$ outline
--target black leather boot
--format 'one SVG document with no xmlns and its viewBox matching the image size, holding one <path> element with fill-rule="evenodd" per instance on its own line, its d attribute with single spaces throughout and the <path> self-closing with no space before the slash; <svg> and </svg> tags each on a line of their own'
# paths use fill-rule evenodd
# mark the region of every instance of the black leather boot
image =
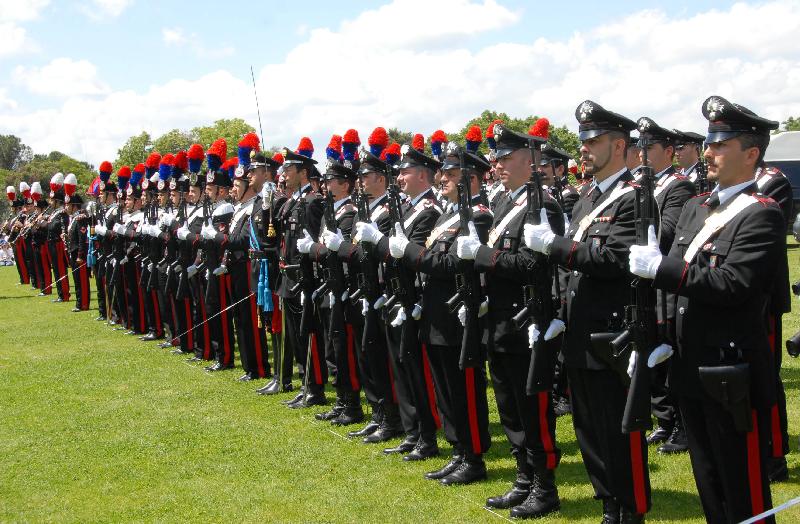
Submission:
<svg viewBox="0 0 800 524">
<path fill-rule="evenodd" d="M 416 446 L 419 438 L 418 436 L 409 434 L 404 439 L 400 444 L 394 447 L 390 448 L 386 448 L 383 450 L 384 454 L 401 454 L 410 453 Z"/>
<path fill-rule="evenodd" d="M 517 476 L 510 490 L 503 494 L 495 497 L 488 498 L 486 502 L 487 507 L 498 509 L 508 509 L 523 503 L 527 498 L 531 491 L 531 482 L 532 474 L 526 460 L 526 454 L 517 450 L 512 452 L 514 454 L 517 464 Z"/>
<path fill-rule="evenodd" d="M 603 516 L 601 524 L 620 524 L 620 506 L 618 502 L 612 498 L 603 499 Z"/>
<path fill-rule="evenodd" d="M 657 448 L 658 453 L 668 454 L 679 453 L 688 451 L 688 439 L 686 433 L 680 420 L 677 420 L 672 432 L 666 442 Z"/>
<path fill-rule="evenodd" d="M 554 471 L 546 468 L 540 468 L 535 471 L 532 486 L 531 492 L 523 503 L 512 508 L 510 514 L 511 518 L 540 518 L 546 515 L 556 512 L 560 509 L 560 501 L 555 483 L 555 478 Z"/>
<path fill-rule="evenodd" d="M 441 468 L 424 474 L 425 478 L 431 480 L 440 480 L 456 470 L 464 460 L 464 454 L 459 450 L 454 449 L 453 453 L 449 461 Z"/>
<path fill-rule="evenodd" d="M 347 426 L 361 422 L 364 418 L 364 414 L 361 405 L 360 396 L 359 392 L 349 392 L 344 394 L 345 401 L 344 408 L 338 416 L 330 421 L 332 425 L 341 426 Z"/>
<path fill-rule="evenodd" d="M 645 516 L 642 514 L 638 514 L 631 511 L 627 508 L 623 506 L 620 513 L 620 524 L 640 524 L 645 522 Z"/>
<path fill-rule="evenodd" d="M 410 453 L 403 457 L 403 461 L 420 461 L 440 455 L 435 435 L 430 436 L 421 436 L 418 440 L 414 448 Z"/>
<path fill-rule="evenodd" d="M 397 404 L 386 404 L 383 408 L 383 417 L 378 429 L 363 439 L 363 443 L 375 443 L 384 442 L 400 436 L 404 434 L 399 415 Z"/>
<path fill-rule="evenodd" d="M 348 432 L 347 437 L 356 438 L 366 437 L 374 433 L 380 426 L 383 416 L 383 409 L 381 405 L 377 403 L 373 405 L 373 410 L 371 419 L 363 428 L 354 431 Z"/>
<path fill-rule="evenodd" d="M 332 420 L 336 418 L 344 411 L 346 402 L 344 398 L 343 394 L 337 391 L 336 399 L 332 407 L 329 411 L 318 413 L 315 416 L 316 419 L 321 421 Z"/>
<path fill-rule="evenodd" d="M 464 459 L 461 463 L 453 472 L 438 481 L 443 485 L 464 485 L 487 479 L 487 474 L 486 467 L 481 455 L 466 455 Z"/>
<path fill-rule="evenodd" d="M 287 400 L 282 400 L 281 402 L 286 405 L 289 406 L 287 405 L 293 404 L 297 402 L 302 402 L 302 401 L 305 396 L 305 388 L 301 386 L 297 395 L 291 399 Z"/>
</svg>

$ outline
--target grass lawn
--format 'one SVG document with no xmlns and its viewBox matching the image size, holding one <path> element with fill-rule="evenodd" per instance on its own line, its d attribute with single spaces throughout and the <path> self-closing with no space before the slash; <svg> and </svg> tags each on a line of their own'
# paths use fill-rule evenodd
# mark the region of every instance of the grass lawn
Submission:
<svg viewBox="0 0 800 524">
<path fill-rule="evenodd" d="M 347 440 L 346 431 L 315 420 L 313 414 L 321 409 L 289 410 L 279 402 L 290 394 L 267 398 L 254 394 L 255 385 L 236 382 L 240 369 L 212 375 L 151 343 L 143 343 L 94 321 L 96 311 L 71 314 L 72 304 L 52 304 L 49 298 L 36 297 L 30 286 L 20 286 L 14 267 L 0 268 L 0 522 L 40 521 L 361 522 L 435 522 L 501 521 L 508 513 L 493 514 L 482 507 L 486 497 L 506 491 L 514 476 L 514 467 L 490 397 L 493 445 L 487 457 L 490 480 L 472 486 L 448 488 L 422 478 L 423 473 L 444 463 L 445 459 L 409 464 L 381 453 L 382 447 Z M 687 455 L 661 457 L 651 447 L 650 466 L 653 494 L 652 522 L 703 522 Z M 556 473 L 563 507 L 559 515 L 541 522 L 599 522 L 600 512 L 583 467 L 569 416 L 558 419 L 557 439 L 565 455 Z M 800 494 L 800 459 L 798 453 L 800 362 L 785 356 L 783 376 L 787 387 L 791 437 L 790 482 L 772 486 L 775 505 Z M 794 281 L 800 274 L 800 248 L 790 239 L 790 260 Z M 800 329 L 800 315 L 792 313 L 784 320 L 784 339 Z M 800 522 L 800 506 L 779 515 L 779 522 Z M 449 445 L 440 440 L 443 453 L 449 453 Z"/>
</svg>

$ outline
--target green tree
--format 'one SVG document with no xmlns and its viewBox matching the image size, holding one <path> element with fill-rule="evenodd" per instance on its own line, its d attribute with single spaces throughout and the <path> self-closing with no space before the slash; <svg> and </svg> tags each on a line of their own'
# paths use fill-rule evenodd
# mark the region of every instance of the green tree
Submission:
<svg viewBox="0 0 800 524">
<path fill-rule="evenodd" d="M 389 128 L 387 132 L 390 142 L 397 142 L 401 146 L 405 144 L 411 144 L 413 137 L 414 133 L 406 131 L 403 131 L 397 128 Z"/>
<path fill-rule="evenodd" d="M 118 151 L 117 157 L 113 164 L 117 169 L 125 164 L 132 168 L 137 164 L 145 161 L 150 151 L 152 151 L 153 145 L 150 134 L 143 130 L 139 135 L 131 136 Z"/>
<path fill-rule="evenodd" d="M 187 150 L 194 143 L 198 142 L 198 137 L 192 132 L 178 129 L 174 129 L 153 140 L 153 150 L 157 151 L 163 155 L 169 153 L 174 154 L 182 150 Z"/>
<path fill-rule="evenodd" d="M 209 126 L 195 127 L 190 132 L 206 150 L 216 139 L 223 138 L 226 140 L 228 153 L 228 157 L 235 156 L 239 140 L 248 132 L 255 132 L 255 129 L 240 118 L 224 119 L 215 121 L 213 125 Z"/>
<path fill-rule="evenodd" d="M 800 117 L 793 117 L 789 116 L 787 120 L 782 122 L 783 129 L 776 132 L 789 131 L 800 131 Z"/>
<path fill-rule="evenodd" d="M 15 169 L 30 161 L 33 155 L 30 147 L 22 143 L 21 139 L 14 135 L 0 135 L 0 168 L 8 170 Z"/>
</svg>

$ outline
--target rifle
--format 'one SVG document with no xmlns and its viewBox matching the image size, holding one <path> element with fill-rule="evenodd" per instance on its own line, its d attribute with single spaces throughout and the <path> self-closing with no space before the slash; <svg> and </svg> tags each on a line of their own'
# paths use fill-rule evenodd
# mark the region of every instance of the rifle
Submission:
<svg viewBox="0 0 800 524">
<path fill-rule="evenodd" d="M 312 293 L 312 300 L 320 299 L 327 292 L 332 292 L 336 300 L 343 295 L 345 278 L 342 264 L 338 258 L 336 253 L 330 252 L 326 258 L 326 267 L 322 270 L 323 278 L 323 284 Z M 324 213 L 325 227 L 335 232 L 337 226 L 335 216 L 333 196 L 327 184 L 324 175 L 321 179 L 322 186 L 324 190 Z"/>
<path fill-rule="evenodd" d="M 208 222 L 211 215 L 211 205 L 210 198 L 205 193 L 202 198 L 202 212 L 203 226 L 208 225 Z M 195 265 L 198 272 L 202 271 L 206 265 L 206 254 L 204 249 L 198 249 L 198 256 L 200 259 L 200 263 Z"/>
<path fill-rule="evenodd" d="M 636 278 L 631 283 L 631 304 L 626 306 L 623 324 L 624 330 L 610 342 L 611 348 L 615 356 L 626 354 L 629 346 L 636 354 L 636 362 L 626 400 L 622 422 L 622 431 L 626 433 L 652 428 L 650 396 L 650 369 L 647 362 L 650 353 L 658 345 L 659 335 L 655 309 L 656 299 L 655 292 L 649 280 Z M 636 203 L 634 213 L 636 229 L 636 244 L 648 245 L 648 227 L 657 225 L 658 209 L 653 195 L 655 186 L 653 169 L 648 165 L 647 154 L 648 138 L 640 138 L 643 157 L 642 175 L 636 190 Z"/>
<path fill-rule="evenodd" d="M 354 292 L 350 294 L 350 300 L 354 304 L 362 297 L 366 299 L 371 307 L 380 296 L 380 282 L 378 272 L 378 263 L 375 253 L 375 248 L 373 244 L 369 243 L 361 243 L 362 256 L 359 261 L 359 267 L 360 271 L 357 275 L 357 288 Z M 357 222 L 370 222 L 369 203 L 369 196 L 364 189 L 363 174 L 359 173 L 358 189 L 356 196 Z"/>
<path fill-rule="evenodd" d="M 551 389 L 554 367 L 554 355 L 549 353 L 544 336 L 552 321 L 557 317 L 561 300 L 552 294 L 554 284 L 557 292 L 559 288 L 557 267 L 548 261 L 546 255 L 537 252 L 535 266 L 529 277 L 529 281 L 523 288 L 525 306 L 512 319 L 514 326 L 521 330 L 531 319 L 540 331 L 538 338 L 534 341 L 526 383 L 526 392 L 530 394 Z M 538 168 L 542 142 L 533 137 L 528 141 L 531 158 L 531 177 L 526 183 L 527 203 L 525 223 L 538 225 L 541 220 L 541 210 L 545 208 L 545 199 L 542 181 L 542 174 Z"/>
<path fill-rule="evenodd" d="M 299 269 L 298 273 L 300 277 L 296 285 L 293 289 L 298 288 L 303 295 L 301 319 L 300 324 L 300 336 L 301 340 L 306 339 L 312 331 L 314 310 L 313 296 L 314 290 L 314 272 L 312 262 L 308 254 L 301 254 L 299 264 L 292 266 L 285 266 L 285 269 L 297 267 Z M 307 222 L 307 202 L 305 196 L 301 194 L 299 202 L 298 213 L 298 224 L 305 225 Z"/>
<path fill-rule="evenodd" d="M 446 303 L 451 313 L 455 313 L 463 305 L 466 315 L 462 337 L 459 360 L 459 367 L 463 369 L 475 367 L 480 363 L 480 352 L 481 336 L 480 323 L 478 314 L 481 302 L 481 286 L 480 273 L 476 271 L 472 260 L 459 260 L 458 271 L 455 276 L 457 291 Z M 461 179 L 457 186 L 458 193 L 460 229 L 463 235 L 469 235 L 469 224 L 473 221 L 472 198 L 469 174 L 465 167 L 464 150 L 454 142 L 449 142 L 447 156 L 458 155 Z"/>
<path fill-rule="evenodd" d="M 706 193 L 711 190 L 710 184 L 709 184 L 707 176 L 707 164 L 701 150 L 701 154 L 698 161 L 696 169 L 697 175 L 697 180 L 696 182 L 698 190 L 698 194 Z"/>
</svg>

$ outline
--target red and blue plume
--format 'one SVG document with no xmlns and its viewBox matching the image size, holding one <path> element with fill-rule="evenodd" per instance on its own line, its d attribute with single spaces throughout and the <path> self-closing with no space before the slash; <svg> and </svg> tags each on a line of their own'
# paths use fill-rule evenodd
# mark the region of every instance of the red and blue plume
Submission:
<svg viewBox="0 0 800 524">
<path fill-rule="evenodd" d="M 260 151 L 260 141 L 255 132 L 249 132 L 243 137 L 238 144 L 238 160 L 239 164 L 246 166 L 250 164 L 250 156 L 253 151 L 257 152 Z"/>
<path fill-rule="evenodd" d="M 490 150 L 496 150 L 496 142 L 494 138 L 494 128 L 496 124 L 503 124 L 503 121 L 499 119 L 495 119 L 488 127 L 485 136 Z"/>
<path fill-rule="evenodd" d="M 296 151 L 297 154 L 310 158 L 313 156 L 314 148 L 312 141 L 309 137 L 302 137 Z"/>
<path fill-rule="evenodd" d="M 326 157 L 333 160 L 337 161 L 341 161 L 344 159 L 342 153 L 343 143 L 343 139 L 341 135 L 334 134 L 331 138 L 329 143 L 326 149 Z"/>
<path fill-rule="evenodd" d="M 188 159 L 189 171 L 193 173 L 199 173 L 201 169 L 202 163 L 204 158 L 204 154 L 203 147 L 199 144 L 193 144 L 189 149 L 187 155 Z"/>
<path fill-rule="evenodd" d="M 157 152 L 152 152 L 147 158 L 144 164 L 146 169 L 146 176 L 149 178 L 158 171 L 161 159 L 161 155 Z"/>
<path fill-rule="evenodd" d="M 140 163 L 134 167 L 130 179 L 129 184 L 134 187 L 139 185 L 145 175 L 147 168 L 146 164 Z M 159 156 L 159 162 L 160 160 L 160 154 Z"/>
<path fill-rule="evenodd" d="M 342 144 L 343 156 L 345 160 L 355 161 L 356 159 L 358 146 L 361 144 L 357 130 L 353 129 L 348 129 L 345 133 L 342 140 Z"/>
<path fill-rule="evenodd" d="M 281 165 L 283 165 L 284 161 L 285 160 L 283 155 L 279 152 L 277 152 L 273 155 L 272 159 L 277 162 Z"/>
<path fill-rule="evenodd" d="M 165 181 L 169 179 L 171 175 L 173 166 L 175 162 L 175 157 L 171 154 L 167 154 L 162 157 L 159 165 L 158 172 L 159 180 L 163 180 Z"/>
<path fill-rule="evenodd" d="M 103 161 L 100 165 L 98 170 L 100 175 L 100 180 L 104 183 L 108 182 L 113 172 L 112 164 L 108 161 Z"/>
<path fill-rule="evenodd" d="M 235 180 L 235 173 L 237 168 L 239 164 L 239 157 L 232 157 L 227 160 L 223 166 L 230 180 Z"/>
<path fill-rule="evenodd" d="M 542 117 L 535 122 L 531 127 L 528 132 L 529 135 L 539 137 L 547 140 L 549 136 L 549 121 L 546 117 Z"/>
<path fill-rule="evenodd" d="M 369 136 L 368 142 L 370 153 L 379 157 L 383 151 L 389 144 L 389 135 L 383 127 L 376 127 Z"/>
<path fill-rule="evenodd" d="M 413 136 L 411 147 L 416 150 L 420 152 L 424 152 L 425 140 L 423 134 L 418 133 Z"/>
<path fill-rule="evenodd" d="M 174 161 L 171 172 L 173 176 L 179 176 L 187 171 L 188 165 L 188 159 L 186 151 L 180 151 L 174 156 Z"/>
<path fill-rule="evenodd" d="M 432 153 L 435 158 L 440 158 L 442 151 L 442 144 L 447 141 L 447 137 L 445 133 L 441 130 L 436 130 L 432 135 L 430 140 Z"/>
<path fill-rule="evenodd" d="M 466 143 L 466 150 L 473 153 L 477 152 L 478 148 L 482 141 L 482 132 L 479 126 L 473 124 L 468 130 L 465 137 Z"/>
<path fill-rule="evenodd" d="M 119 190 L 124 191 L 127 187 L 130 180 L 132 176 L 132 172 L 130 166 L 124 165 L 117 171 L 117 184 Z"/>
<path fill-rule="evenodd" d="M 394 142 L 384 149 L 382 159 L 388 164 L 393 165 L 397 163 L 400 159 L 401 153 L 401 149 L 399 143 Z"/>
<path fill-rule="evenodd" d="M 227 142 L 222 138 L 216 140 L 206 152 L 207 165 L 209 170 L 216 171 L 220 169 L 227 156 Z"/>
</svg>

